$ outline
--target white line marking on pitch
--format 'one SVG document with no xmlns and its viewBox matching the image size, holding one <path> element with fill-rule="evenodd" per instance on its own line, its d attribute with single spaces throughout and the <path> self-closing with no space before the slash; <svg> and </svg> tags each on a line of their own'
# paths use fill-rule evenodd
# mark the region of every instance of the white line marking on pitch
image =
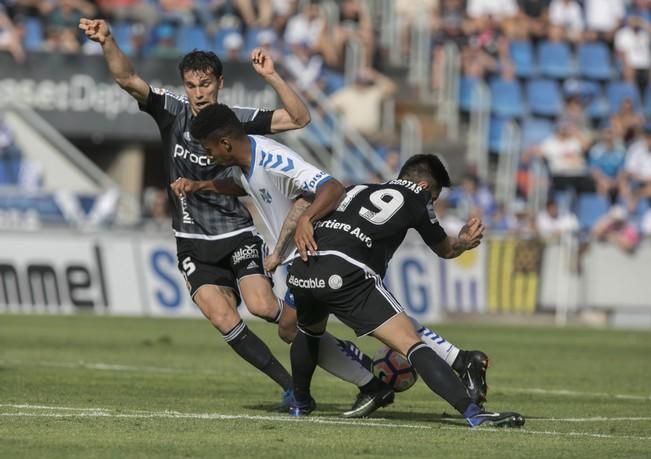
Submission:
<svg viewBox="0 0 651 459">
<path fill-rule="evenodd" d="M 4 360 L 0 360 L 0 364 L 6 364 L 20 366 L 28 366 L 32 365 L 58 368 L 87 369 L 103 371 L 115 371 L 157 373 L 188 374 L 198 374 L 217 375 L 218 371 L 212 370 L 189 368 L 184 369 L 180 368 L 173 368 L 116 364 L 111 364 L 99 362 L 86 362 L 82 361 L 76 362 L 37 361 L 31 362 Z M 640 401 L 651 401 L 651 395 L 619 394 L 614 394 L 595 392 L 586 392 L 562 389 L 527 388 L 509 387 L 500 387 L 495 388 L 495 392 L 506 392 L 542 395 L 549 395 L 573 397 L 591 397 Z"/>
<path fill-rule="evenodd" d="M 432 430 L 436 429 L 469 431 L 468 427 L 460 426 L 436 426 L 417 424 L 401 424 L 385 422 L 381 418 L 374 421 L 337 420 L 319 417 L 308 417 L 294 418 L 286 416 L 234 415 L 215 413 L 188 413 L 173 411 L 152 412 L 141 410 L 128 410 L 124 413 L 105 408 L 80 408 L 22 404 L 0 404 L 0 407 L 49 411 L 53 412 L 0 412 L 0 417 L 49 417 L 56 418 L 87 417 L 128 418 L 148 419 L 159 418 L 211 420 L 239 420 L 289 422 L 307 422 L 317 424 L 347 425 L 351 426 L 418 429 Z M 489 432 L 506 432 L 515 434 L 563 436 L 611 439 L 650 440 L 650 437 L 579 432 L 542 431 L 522 429 L 508 429 L 482 428 L 478 431 Z M 587 418 L 583 419 L 573 418 L 565 419 L 530 419 L 526 422 L 537 421 L 571 421 L 596 420 L 651 420 L 651 418 Z M 77 411 L 60 413 L 55 411 Z"/>
</svg>

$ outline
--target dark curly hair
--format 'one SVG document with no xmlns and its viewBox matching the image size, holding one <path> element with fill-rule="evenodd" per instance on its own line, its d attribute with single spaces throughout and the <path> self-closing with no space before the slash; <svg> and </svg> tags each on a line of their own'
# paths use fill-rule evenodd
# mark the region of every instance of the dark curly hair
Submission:
<svg viewBox="0 0 651 459">
<path fill-rule="evenodd" d="M 205 107 L 192 121 L 190 132 L 192 136 L 200 141 L 207 140 L 216 140 L 227 137 L 232 138 L 240 138 L 246 136 L 245 129 L 233 111 L 226 105 L 217 103 Z"/>
<path fill-rule="evenodd" d="M 416 182 L 421 180 L 425 180 L 429 182 L 434 179 L 439 187 L 450 187 L 451 181 L 448 172 L 438 156 L 431 154 L 420 154 L 413 156 L 406 161 L 399 172 L 399 178 Z"/>
<path fill-rule="evenodd" d="M 178 66 L 181 78 L 183 79 L 185 72 L 192 71 L 200 71 L 208 74 L 212 73 L 218 78 L 222 76 L 223 68 L 222 62 L 216 54 L 210 51 L 195 50 L 185 55 Z"/>
</svg>

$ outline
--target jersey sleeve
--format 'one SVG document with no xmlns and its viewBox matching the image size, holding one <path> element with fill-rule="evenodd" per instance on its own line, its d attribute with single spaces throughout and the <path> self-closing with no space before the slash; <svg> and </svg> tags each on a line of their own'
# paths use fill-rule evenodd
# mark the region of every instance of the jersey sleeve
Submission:
<svg viewBox="0 0 651 459">
<path fill-rule="evenodd" d="M 428 247 L 432 247 L 443 241 L 447 238 L 447 234 L 438 221 L 431 202 L 429 202 L 425 208 L 421 208 L 416 223 L 414 227 Z"/>
<path fill-rule="evenodd" d="M 292 152 L 276 152 L 266 153 L 262 163 L 264 168 L 278 178 L 283 182 L 283 193 L 290 199 L 295 199 L 303 195 L 315 195 L 319 187 L 334 177 L 319 169 L 306 161 L 298 155 Z"/>
<path fill-rule="evenodd" d="M 160 128 L 164 127 L 171 123 L 176 116 L 181 113 L 184 107 L 185 103 L 184 97 L 168 91 L 162 88 L 150 87 L 149 93 L 146 102 L 140 105 L 140 109 L 152 116 Z"/>
<path fill-rule="evenodd" d="M 262 110 L 255 108 L 235 106 L 231 108 L 243 125 L 247 134 L 252 135 L 264 135 L 271 134 L 271 123 L 273 114 L 273 110 Z"/>
</svg>

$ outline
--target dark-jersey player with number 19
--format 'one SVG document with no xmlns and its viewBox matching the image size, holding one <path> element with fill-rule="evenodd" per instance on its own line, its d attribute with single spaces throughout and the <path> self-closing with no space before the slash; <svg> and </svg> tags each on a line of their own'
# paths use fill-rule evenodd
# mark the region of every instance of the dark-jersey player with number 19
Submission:
<svg viewBox="0 0 651 459">
<path fill-rule="evenodd" d="M 307 414 L 316 406 L 309 390 L 319 348 L 319 337 L 325 330 L 329 313 L 333 313 L 359 336 L 372 335 L 394 350 L 406 356 L 429 388 L 450 403 L 474 427 L 484 424 L 498 426 L 522 426 L 525 418 L 514 412 L 495 413 L 483 411 L 469 396 L 463 383 L 446 362 L 421 340 L 403 308 L 385 287 L 382 280 L 389 262 L 410 228 L 414 228 L 433 252 L 444 258 L 453 258 L 479 245 L 484 229 L 480 219 L 472 219 L 462 229 L 457 237 L 448 237 L 434 216 L 433 205 L 442 188 L 450 185 L 449 175 L 436 155 L 418 155 L 409 159 L 400 171 L 399 178 L 383 184 L 358 185 L 351 188 L 335 212 L 315 223 L 312 250 L 296 259 L 288 275 L 288 284 L 293 292 L 297 308 L 299 330 L 291 349 L 291 358 L 295 400 L 290 407 L 290 414 L 298 416 Z M 312 237 L 311 225 L 297 225 L 296 238 Z"/>
<path fill-rule="evenodd" d="M 173 217 L 173 227 L 176 238 L 179 268 L 186 278 L 192 299 L 236 353 L 275 381 L 284 391 L 283 403 L 288 403 L 291 395 L 291 377 L 265 344 L 243 323 L 236 309 L 240 294 L 252 313 L 269 321 L 279 322 L 279 335 L 289 342 L 295 331 L 293 317 L 291 323 L 284 322 L 283 303 L 275 297 L 265 275 L 263 265 L 265 250 L 262 240 L 257 234 L 249 213 L 235 197 L 210 193 L 197 193 L 180 199 L 168 191 Z M 160 130 L 164 152 L 163 160 L 169 183 L 181 177 L 203 180 L 229 176 L 229 170 L 214 163 L 197 140 L 189 134 L 192 119 L 205 107 L 217 102 L 218 94 L 223 85 L 222 63 L 213 52 L 194 51 L 184 56 L 179 67 L 186 95 L 177 95 L 166 90 L 152 87 L 137 74 L 132 65 L 116 44 L 107 23 L 102 20 L 81 19 L 79 26 L 88 38 L 101 44 L 105 60 L 116 83 L 136 99 L 141 109 L 153 117 Z M 264 50 L 257 48 L 251 54 L 252 66 L 277 93 L 284 107 L 271 111 L 233 107 L 235 112 L 249 134 L 266 134 L 304 127 L 311 120 L 306 106 L 275 70 L 273 60 Z"/>
</svg>

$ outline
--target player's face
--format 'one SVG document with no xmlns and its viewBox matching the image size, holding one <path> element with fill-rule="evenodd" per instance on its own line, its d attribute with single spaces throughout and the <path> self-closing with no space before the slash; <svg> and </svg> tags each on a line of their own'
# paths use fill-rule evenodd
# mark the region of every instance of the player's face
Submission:
<svg viewBox="0 0 651 459">
<path fill-rule="evenodd" d="M 204 108 L 209 105 L 216 103 L 218 99 L 218 93 L 223 85 L 223 77 L 217 77 L 212 73 L 207 73 L 199 71 L 186 71 L 183 76 L 183 81 L 186 94 L 190 103 L 192 112 L 195 116 Z"/>
<path fill-rule="evenodd" d="M 222 139 L 218 140 L 205 140 L 201 143 L 208 157 L 217 164 L 225 166 L 233 165 L 230 143 Z"/>
</svg>

